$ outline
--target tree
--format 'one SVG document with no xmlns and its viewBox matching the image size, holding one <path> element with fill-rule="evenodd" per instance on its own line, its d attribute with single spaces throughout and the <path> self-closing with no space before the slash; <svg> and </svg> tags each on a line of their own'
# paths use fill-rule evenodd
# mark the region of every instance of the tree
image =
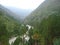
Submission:
<svg viewBox="0 0 60 45">
<path fill-rule="evenodd" d="M 0 45 L 9 45 L 8 33 L 6 29 L 6 28 L 5 24 L 4 24 L 0 22 Z"/>
<path fill-rule="evenodd" d="M 60 17 L 59 13 L 55 13 L 49 16 L 47 17 L 49 18 L 44 18 L 41 23 L 40 27 L 40 31 L 43 33 L 40 33 L 44 36 L 47 41 L 47 44 L 45 45 L 53 45 L 53 40 L 55 37 L 59 37 L 60 35 L 60 29 L 59 31 L 60 27 L 60 23 L 59 19 L 60 21 Z"/>
</svg>

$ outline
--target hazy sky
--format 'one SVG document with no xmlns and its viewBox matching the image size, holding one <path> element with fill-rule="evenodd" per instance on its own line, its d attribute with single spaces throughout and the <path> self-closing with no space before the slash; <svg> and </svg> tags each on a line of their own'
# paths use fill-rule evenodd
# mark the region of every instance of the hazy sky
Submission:
<svg viewBox="0 0 60 45">
<path fill-rule="evenodd" d="M 18 8 L 25 9 L 34 9 L 38 7 L 44 0 L 0 0 L 0 4 L 4 5 L 5 6 L 9 6 Z"/>
</svg>

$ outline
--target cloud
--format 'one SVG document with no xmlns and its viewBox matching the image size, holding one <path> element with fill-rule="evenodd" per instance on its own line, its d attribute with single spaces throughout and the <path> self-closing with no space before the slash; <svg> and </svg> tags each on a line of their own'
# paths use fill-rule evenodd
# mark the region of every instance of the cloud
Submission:
<svg viewBox="0 0 60 45">
<path fill-rule="evenodd" d="M 0 0 L 0 4 L 7 6 L 13 6 L 18 8 L 27 9 L 34 9 L 38 7 L 44 0 Z"/>
</svg>

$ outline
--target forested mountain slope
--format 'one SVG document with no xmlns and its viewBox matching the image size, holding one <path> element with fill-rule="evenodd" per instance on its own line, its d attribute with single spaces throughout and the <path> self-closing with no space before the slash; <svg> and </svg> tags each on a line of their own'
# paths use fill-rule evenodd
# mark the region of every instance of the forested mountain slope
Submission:
<svg viewBox="0 0 60 45">
<path fill-rule="evenodd" d="M 17 14 L 13 12 L 5 7 L 1 5 L 0 6 L 0 11 L 2 11 L 4 15 L 6 15 L 11 18 L 12 18 L 17 21 L 19 22 L 23 22 L 22 21 L 19 16 L 19 19 L 16 18 L 18 18 Z"/>
<path fill-rule="evenodd" d="M 6 9 L 2 6 L 0 4 L 0 45 L 9 45 L 9 38 L 10 38 L 19 34 L 19 31 L 22 31 L 20 29 L 21 23 L 19 23 L 11 16 L 9 16 L 13 14 L 13 13 Z"/>
<path fill-rule="evenodd" d="M 28 16 L 26 18 L 24 22 L 24 23 L 29 24 L 33 26 L 38 26 L 43 18 L 47 18 L 50 14 L 51 15 L 55 13 L 58 13 L 60 10 L 60 0 L 45 0 L 41 5 Z"/>
<path fill-rule="evenodd" d="M 37 29 L 36 32 L 36 34 L 38 30 L 39 34 L 40 36 L 41 34 L 40 39 L 40 44 L 43 45 L 60 45 L 59 43 L 56 43 L 59 42 L 60 42 L 59 38 L 60 40 L 60 0 L 46 0 L 35 10 L 27 17 L 26 18 L 24 21 L 25 24 L 28 24 L 34 27 L 34 32 L 36 28 Z M 43 38 L 43 39 L 42 40 L 42 38 Z M 55 42 L 55 41 L 56 41 L 56 42 Z"/>
</svg>

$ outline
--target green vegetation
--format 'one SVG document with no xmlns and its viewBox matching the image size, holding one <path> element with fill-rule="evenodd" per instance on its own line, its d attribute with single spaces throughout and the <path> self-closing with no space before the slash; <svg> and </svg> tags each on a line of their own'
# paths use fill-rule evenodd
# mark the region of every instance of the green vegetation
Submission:
<svg viewBox="0 0 60 45">
<path fill-rule="evenodd" d="M 21 26 L 21 23 L 18 23 L 11 15 L 10 17 L 11 14 L 5 11 L 7 10 L 3 9 L 5 7 L 2 7 L 2 9 L 0 5 L 0 45 L 9 45 L 9 39 L 16 36 L 19 36 L 25 33 L 27 28 L 25 27 L 27 26 Z"/>
<path fill-rule="evenodd" d="M 41 35 L 40 39 L 41 43 L 40 41 L 41 45 L 54 45 L 53 42 L 54 38 L 57 38 L 55 39 L 60 38 L 60 20 L 59 22 L 60 18 L 60 4 L 59 6 L 60 2 L 59 0 L 47 0 L 44 2 L 34 11 L 25 19 L 24 23 L 27 24 L 28 24 L 34 27 L 35 29 L 34 29 L 33 33 L 35 30 L 36 28 L 37 29 L 36 33 L 38 31 L 39 33 L 39 35 Z M 41 39 L 41 37 L 42 37 L 42 38 Z M 35 33 L 34 33 L 34 34 L 35 34 Z"/>
<path fill-rule="evenodd" d="M 19 37 L 17 37 L 17 38 L 13 44 L 11 45 L 20 45 L 18 44 L 22 45 L 22 39 Z"/>
<path fill-rule="evenodd" d="M 7 12 L 5 12 L 7 11 L 2 8 L 0 8 L 0 45 L 9 45 L 9 39 L 12 37 L 17 37 L 17 38 L 14 43 L 11 44 L 14 45 L 60 45 L 60 4 L 59 6 L 60 2 L 59 0 L 47 0 L 44 2 L 35 10 L 28 16 L 26 18 L 24 21 L 24 23 L 23 25 L 20 21 L 20 23 L 11 16 L 9 15 L 13 15 Z M 29 41 L 27 41 L 29 42 L 25 41 L 24 33 L 25 34 L 30 37 Z M 28 30 L 27 26 L 26 28 L 26 24 L 28 24 L 32 26 L 34 28 L 32 28 L 29 30 Z M 27 33 L 29 34 L 26 34 L 27 30 L 30 31 Z M 21 35 L 22 37 L 23 38 L 20 37 Z"/>
</svg>

